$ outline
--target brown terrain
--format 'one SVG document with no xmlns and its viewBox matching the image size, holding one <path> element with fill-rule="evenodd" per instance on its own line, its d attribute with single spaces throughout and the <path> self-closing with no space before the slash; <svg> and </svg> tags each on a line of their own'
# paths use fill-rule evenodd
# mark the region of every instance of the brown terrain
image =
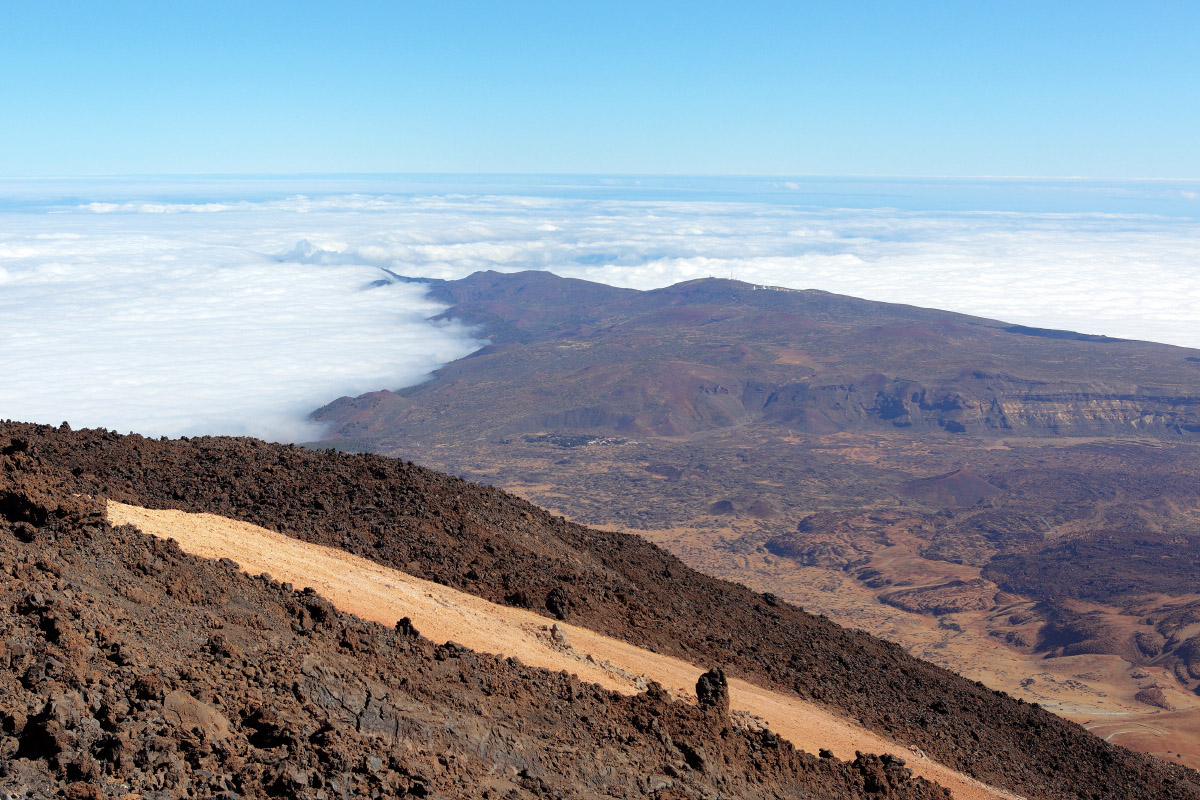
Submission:
<svg viewBox="0 0 1200 800">
<path fill-rule="evenodd" d="M 959 796 L 1200 798 L 1200 778 L 1191 770 L 1116 746 L 1053 714 L 914 658 L 899 647 L 806 613 L 772 596 L 703 575 L 639 537 L 581 527 L 500 491 L 391 459 L 219 438 L 165 441 L 4 422 L 0 427 L 0 568 L 13 577 L 3 585 L 5 670 L 0 670 L 0 788 L 12 795 L 89 797 L 282 796 L 305 797 L 940 797 L 944 791 L 909 770 L 961 780 Z M 583 655 L 567 665 L 578 675 L 634 675 L 632 688 L 585 682 L 567 672 L 419 636 L 432 603 L 445 611 L 446 630 L 429 621 L 431 635 L 495 636 L 497 624 Z M 819 730 L 792 734 L 818 742 L 824 730 L 838 751 L 808 756 L 768 727 L 810 711 Z M 232 558 L 199 558 L 205 547 L 227 547 L 255 571 L 255 558 L 306 579 L 304 584 L 246 575 Z M 856 740 L 892 742 L 915 756 L 911 767 L 894 755 L 841 757 Z M 315 589 L 295 589 L 312 580 L 349 609 L 387 621 L 410 603 L 416 615 L 387 627 L 346 614 Z M 547 649 L 527 642 L 520 649 L 532 661 Z M 484 615 L 456 628 L 455 616 L 470 612 Z M 277 535 L 325 549 L 292 548 Z M 678 675 L 664 686 L 653 675 Z"/>
<path fill-rule="evenodd" d="M 415 387 L 341 399 L 313 415 L 331 426 L 324 446 L 402 456 L 466 478 L 500 486 L 587 525 L 636 531 L 703 572 L 771 593 L 842 623 L 896 641 L 914 654 L 1077 720 L 1112 741 L 1200 768 L 1200 403 L 1200 350 L 1024 327 L 925 309 L 708 279 L 649 292 L 620 289 L 535 272 L 430 282 L 430 296 L 452 306 L 443 316 L 474 324 L 492 343 Z"/>
<path fill-rule="evenodd" d="M 230 561 L 199 559 L 133 528 L 109 525 L 101 502 L 62 491 L 52 474 L 4 456 L 3 513 L 0 519 L 0 565 L 9 577 L 0 590 L 4 610 L 0 678 L 0 790 L 5 798 L 303 798 L 750 797 L 850 797 L 943 798 L 946 790 L 915 777 L 899 757 L 852 754 L 849 761 L 800 753 L 755 719 L 729 715 L 726 681 L 716 670 L 698 680 L 696 703 L 679 702 L 655 682 L 639 693 L 616 693 L 568 674 L 428 640 L 406 618 L 388 628 L 339 611 L 311 588 L 298 591 L 265 575 L 251 579 Z M 1177 785 L 1193 792 L 1188 776 Z"/>
<path fill-rule="evenodd" d="M 464 592 L 419 579 L 336 548 L 312 544 L 242 522 L 212 515 L 168 510 L 153 511 L 110 501 L 106 510 L 111 524 L 129 524 L 160 538 L 175 540 L 184 551 L 212 559 L 229 558 L 250 574 L 268 573 L 275 579 L 312 587 L 339 609 L 387 626 L 404 617 L 434 642 L 452 641 L 478 652 L 519 658 L 522 663 L 547 670 L 570 672 L 584 680 L 627 695 L 646 691 L 651 681 L 661 684 L 672 697 L 698 704 L 696 690 L 705 669 L 565 622 L 549 622 L 534 612 L 491 603 Z M 756 728 L 765 725 L 808 753 L 826 749 L 837 757 L 852 761 L 860 751 L 887 752 L 905 759 L 915 773 L 951 789 L 959 800 L 993 800 L 1012 796 L 949 769 L 829 711 L 817 703 L 734 679 L 727 681 L 730 707 L 735 721 Z"/>
</svg>

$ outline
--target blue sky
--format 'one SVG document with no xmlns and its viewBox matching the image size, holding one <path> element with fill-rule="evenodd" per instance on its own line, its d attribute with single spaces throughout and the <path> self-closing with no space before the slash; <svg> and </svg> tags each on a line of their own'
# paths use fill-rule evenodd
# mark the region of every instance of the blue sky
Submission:
<svg viewBox="0 0 1200 800">
<path fill-rule="evenodd" d="M 996 175 L 1189 178 L 1200 177 L 1200 2 L 1137 2 L 572 3 L 28 2 L 5 0 L 0 13 L 0 175 L 413 172 L 675 174 Z"/>
</svg>

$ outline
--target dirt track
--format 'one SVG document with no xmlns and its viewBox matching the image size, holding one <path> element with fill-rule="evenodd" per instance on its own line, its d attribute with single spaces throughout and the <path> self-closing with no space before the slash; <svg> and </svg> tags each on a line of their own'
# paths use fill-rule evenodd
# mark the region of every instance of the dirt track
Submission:
<svg viewBox="0 0 1200 800">
<path fill-rule="evenodd" d="M 397 571 L 343 551 L 300 541 L 256 526 L 218 516 L 177 511 L 154 511 L 109 501 L 108 515 L 112 525 L 130 524 L 153 536 L 175 539 L 183 550 L 205 557 L 234 559 L 248 574 L 268 573 L 278 580 L 316 589 L 339 609 L 389 626 L 408 616 L 421 634 L 436 642 L 452 641 L 479 651 L 515 657 L 532 666 L 575 673 L 581 678 L 627 694 L 636 692 L 639 675 L 655 680 L 680 697 L 694 697 L 695 680 L 705 669 L 679 659 L 654 653 L 573 625 L 558 623 L 559 638 L 552 637 L 546 618 L 527 611 L 496 605 L 471 595 Z M 731 707 L 764 718 L 772 729 L 809 753 L 828 747 L 841 759 L 853 758 L 855 751 L 900 754 L 917 773 L 949 788 L 961 800 L 1012 799 L 1012 794 L 985 785 L 861 727 L 818 705 L 736 680 L 730 681 Z"/>
</svg>

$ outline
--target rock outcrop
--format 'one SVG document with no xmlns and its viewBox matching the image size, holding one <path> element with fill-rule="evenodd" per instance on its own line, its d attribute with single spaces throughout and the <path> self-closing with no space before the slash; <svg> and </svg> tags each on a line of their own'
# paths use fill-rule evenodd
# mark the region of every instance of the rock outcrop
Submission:
<svg viewBox="0 0 1200 800">
<path fill-rule="evenodd" d="M 722 670 L 714 667 L 699 678 L 696 687 L 696 693 L 699 707 L 711 711 L 721 717 L 728 717 L 730 709 L 730 701 L 727 680 Z"/>
</svg>

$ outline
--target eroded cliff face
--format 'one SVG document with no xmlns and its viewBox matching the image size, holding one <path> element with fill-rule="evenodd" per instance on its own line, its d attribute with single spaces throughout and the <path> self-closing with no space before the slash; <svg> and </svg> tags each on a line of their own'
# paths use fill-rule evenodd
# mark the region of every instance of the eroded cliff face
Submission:
<svg viewBox="0 0 1200 800">
<path fill-rule="evenodd" d="M 761 412 L 765 419 L 813 433 L 821 433 L 877 426 L 989 436 L 1082 436 L 1143 435 L 1200 439 L 1200 397 L 1156 388 L 1127 385 L 1051 383 L 977 373 L 944 382 L 920 382 L 871 374 L 856 382 L 816 385 L 807 382 L 778 387 L 767 397 Z"/>
<path fill-rule="evenodd" d="M 463 391 L 458 383 L 445 391 L 435 386 L 415 393 L 378 392 L 358 398 L 344 398 L 321 410 L 314 418 L 331 425 L 331 440 L 362 440 L 370 450 L 378 439 L 392 442 L 442 440 L 452 445 L 469 429 L 471 440 L 481 435 L 509 436 L 549 432 L 675 438 L 753 424 L 816 435 L 860 431 L 910 431 L 915 434 L 940 433 L 982 437 L 1050 437 L 1141 436 L 1200 441 L 1200 396 L 1151 387 L 1094 383 L 1052 383 L 1009 377 L 980 375 L 950 380 L 913 380 L 876 374 L 830 381 L 771 382 L 759 379 L 745 380 L 736 375 L 704 376 L 679 368 L 624 381 L 617 376 L 600 384 L 560 386 L 550 397 L 516 381 L 486 398 Z"/>
</svg>

